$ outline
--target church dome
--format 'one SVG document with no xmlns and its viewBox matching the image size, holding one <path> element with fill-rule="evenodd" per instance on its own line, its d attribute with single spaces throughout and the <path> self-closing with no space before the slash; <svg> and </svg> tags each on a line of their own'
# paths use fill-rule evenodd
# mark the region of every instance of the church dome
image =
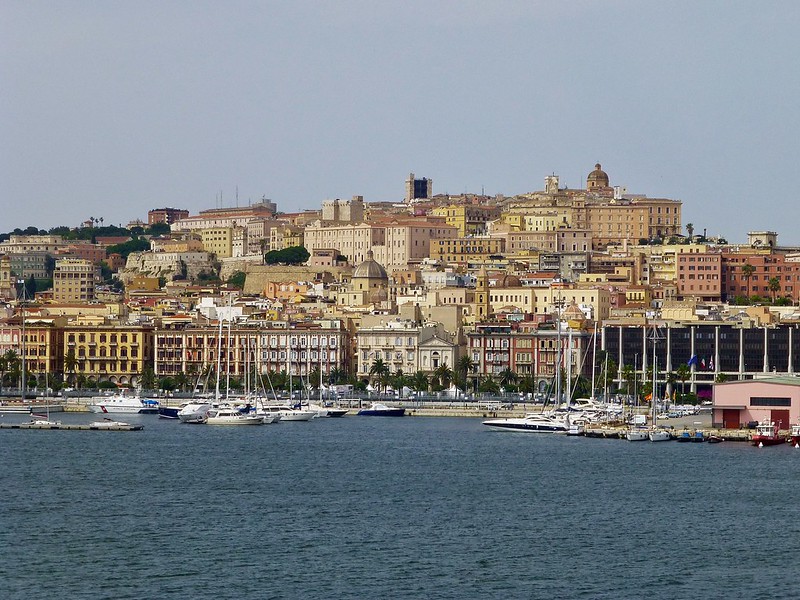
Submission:
<svg viewBox="0 0 800 600">
<path fill-rule="evenodd" d="M 371 250 L 367 252 L 367 259 L 356 267 L 351 278 L 384 279 L 388 280 L 388 276 L 383 266 L 373 259 L 373 253 Z"/>
<path fill-rule="evenodd" d="M 599 187 L 609 187 L 609 179 L 607 173 L 602 170 L 600 162 L 595 165 L 595 170 L 590 173 L 587 178 L 587 189 L 591 189 Z"/>
</svg>

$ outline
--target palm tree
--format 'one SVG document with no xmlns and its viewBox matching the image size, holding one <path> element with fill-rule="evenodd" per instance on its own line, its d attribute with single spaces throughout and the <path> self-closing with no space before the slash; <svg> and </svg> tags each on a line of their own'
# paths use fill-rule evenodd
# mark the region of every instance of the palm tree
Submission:
<svg viewBox="0 0 800 600">
<path fill-rule="evenodd" d="M 682 385 L 682 395 L 685 395 L 685 382 L 689 379 L 691 375 L 691 371 L 690 367 L 686 363 L 681 363 L 676 370 L 676 375 L 677 379 L 681 381 Z"/>
<path fill-rule="evenodd" d="M 633 365 L 627 364 L 623 367 L 622 378 L 626 385 L 626 394 L 630 395 L 632 390 L 635 376 L 634 368 Z"/>
<path fill-rule="evenodd" d="M 693 234 L 694 230 L 694 226 L 693 223 L 687 223 L 686 225 L 686 229 L 690 242 L 692 241 Z"/>
<path fill-rule="evenodd" d="M 437 368 L 433 373 L 434 378 L 438 381 L 439 386 L 442 388 L 446 388 L 450 385 L 452 378 L 452 371 L 445 362 Z"/>
<path fill-rule="evenodd" d="M 422 371 L 417 371 L 414 375 L 411 380 L 411 386 L 415 391 L 420 392 L 427 392 L 429 388 L 430 383 L 428 377 L 426 373 Z"/>
<path fill-rule="evenodd" d="M 67 353 L 64 359 L 64 368 L 67 373 L 72 375 L 73 385 L 75 384 L 74 380 L 76 368 L 77 368 L 78 364 L 74 349 L 70 348 Z"/>
<path fill-rule="evenodd" d="M 458 359 L 457 364 L 457 371 L 461 376 L 464 383 L 464 391 L 468 387 L 469 379 L 469 375 L 475 371 L 476 363 L 467 354 Z"/>
<path fill-rule="evenodd" d="M 781 284 L 779 277 L 771 277 L 768 282 L 768 288 L 772 295 L 772 301 L 775 302 L 776 293 L 780 290 Z"/>
<path fill-rule="evenodd" d="M 20 359 L 16 351 L 12 349 L 5 352 L 2 356 L 2 360 L 0 360 L 0 386 L 7 373 L 11 373 L 13 380 L 13 375 L 19 368 Z"/>
<path fill-rule="evenodd" d="M 507 389 L 515 383 L 518 379 L 517 374 L 508 367 L 499 374 L 499 381 L 501 386 L 505 389 Z"/>
<path fill-rule="evenodd" d="M 389 365 L 388 367 L 381 358 L 376 358 L 370 368 L 368 373 L 371 380 L 375 383 L 379 382 L 382 378 L 390 373 Z"/>
<path fill-rule="evenodd" d="M 747 283 L 747 297 L 749 301 L 750 295 L 750 287 L 749 282 L 756 269 L 754 266 L 746 262 L 742 267 L 742 273 L 744 278 Z"/>
<path fill-rule="evenodd" d="M 499 393 L 500 390 L 497 382 L 493 380 L 491 376 L 487 376 L 484 380 L 481 381 L 478 388 L 480 392 L 495 394 Z"/>
<path fill-rule="evenodd" d="M 329 384 L 334 385 L 341 384 L 346 378 L 346 373 L 341 369 L 337 367 L 333 367 L 329 373 Z"/>
<path fill-rule="evenodd" d="M 403 387 L 406 387 L 410 381 L 410 378 L 403 373 L 402 369 L 398 369 L 395 373 L 390 379 L 390 385 L 396 390 L 402 392 Z"/>
</svg>

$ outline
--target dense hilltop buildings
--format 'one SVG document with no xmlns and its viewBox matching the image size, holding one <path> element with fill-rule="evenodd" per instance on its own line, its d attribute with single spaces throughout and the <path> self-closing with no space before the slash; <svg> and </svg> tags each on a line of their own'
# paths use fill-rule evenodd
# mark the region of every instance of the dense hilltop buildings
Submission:
<svg viewBox="0 0 800 600">
<path fill-rule="evenodd" d="M 21 377 L 19 356 L 24 353 L 31 385 L 189 386 L 219 368 L 236 383 L 286 382 L 335 383 L 438 390 L 546 392 L 560 370 L 575 384 L 594 378 L 596 386 L 627 393 L 633 372 L 641 380 L 652 365 L 653 351 L 664 390 L 702 393 L 716 381 L 751 378 L 776 372 L 792 375 L 800 369 L 800 335 L 793 333 L 800 321 L 800 249 L 779 246 L 777 232 L 749 232 L 746 245 L 694 234 L 694 225 L 682 223 L 682 201 L 630 193 L 596 164 L 580 190 L 561 186 L 558 175 L 545 176 L 543 189 L 516 195 L 434 194 L 432 180 L 410 174 L 396 202 L 367 202 L 362 195 L 323 200 L 319 208 L 284 214 L 267 198 L 247 206 L 204 210 L 195 216 L 180 208 L 154 209 L 130 231 L 107 231 L 92 217 L 79 232 L 13 233 L 0 241 L 0 295 L 5 301 L 0 327 L 3 385 L 14 387 Z"/>
</svg>

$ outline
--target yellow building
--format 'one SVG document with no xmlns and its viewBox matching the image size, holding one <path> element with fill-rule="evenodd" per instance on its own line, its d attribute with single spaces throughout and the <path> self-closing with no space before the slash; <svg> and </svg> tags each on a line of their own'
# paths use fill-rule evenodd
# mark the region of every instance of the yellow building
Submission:
<svg viewBox="0 0 800 600">
<path fill-rule="evenodd" d="M 453 263 L 482 262 L 492 255 L 499 255 L 505 253 L 505 239 L 497 238 L 460 237 L 453 239 L 430 239 L 430 258 L 438 260 L 444 263 Z"/>
<path fill-rule="evenodd" d="M 93 301 L 95 296 L 95 284 L 99 276 L 99 269 L 89 260 L 68 258 L 57 260 L 53 276 L 53 298 L 54 302 L 81 303 L 87 303 Z"/>
<path fill-rule="evenodd" d="M 200 230 L 201 242 L 205 251 L 216 255 L 218 259 L 233 257 L 233 247 L 234 229 L 231 227 L 219 227 Z"/>
<path fill-rule="evenodd" d="M 501 212 L 499 207 L 482 205 L 464 204 L 451 204 L 444 206 L 436 207 L 429 212 L 430 216 L 444 217 L 447 224 L 458 228 L 458 236 L 463 237 L 469 234 L 476 234 L 485 233 L 487 229 L 487 223 L 499 217 Z"/>
<path fill-rule="evenodd" d="M 89 382 L 109 381 L 121 385 L 137 386 L 144 368 L 153 366 L 154 327 L 149 325 L 125 325 L 109 323 L 99 317 L 81 317 L 64 326 L 64 364 L 65 378 L 73 384 L 81 374 Z M 70 368 L 74 362 L 74 368 Z"/>
</svg>

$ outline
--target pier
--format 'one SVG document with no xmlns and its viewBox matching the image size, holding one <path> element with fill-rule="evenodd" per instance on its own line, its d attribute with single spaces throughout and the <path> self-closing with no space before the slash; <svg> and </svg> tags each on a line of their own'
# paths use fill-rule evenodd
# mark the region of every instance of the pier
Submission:
<svg viewBox="0 0 800 600">
<path fill-rule="evenodd" d="M 99 425 L 89 424 L 79 424 L 41 423 L 36 421 L 24 423 L 0 423 L 0 429 L 44 430 L 92 431 L 138 431 L 143 430 L 144 426 L 122 423 L 112 423 Z"/>
</svg>

